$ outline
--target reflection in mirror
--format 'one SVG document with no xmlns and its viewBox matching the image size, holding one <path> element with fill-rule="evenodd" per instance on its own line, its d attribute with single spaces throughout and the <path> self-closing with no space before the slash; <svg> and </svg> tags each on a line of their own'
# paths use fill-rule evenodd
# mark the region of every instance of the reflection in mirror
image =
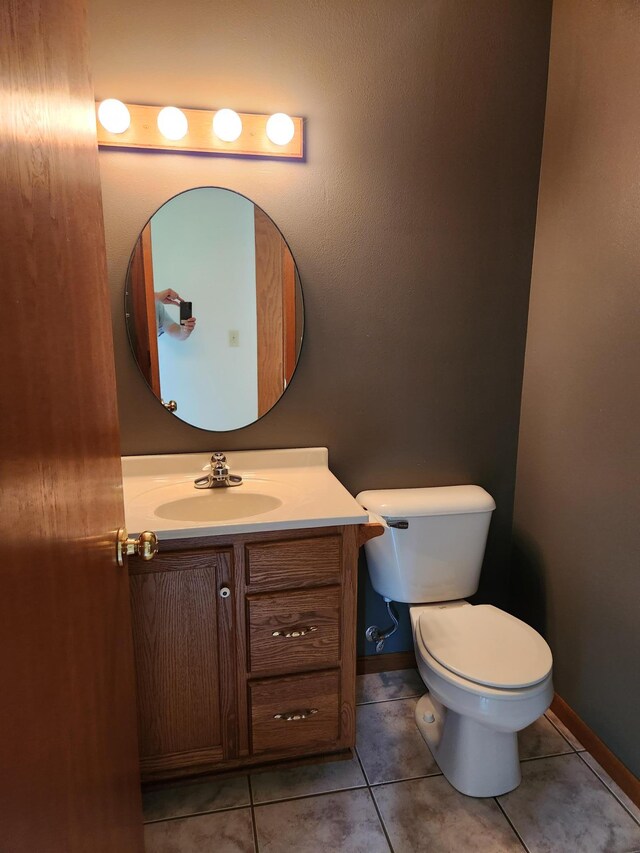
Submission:
<svg viewBox="0 0 640 853">
<path fill-rule="evenodd" d="M 299 356 L 303 330 L 303 308 L 300 281 L 293 257 L 279 230 L 264 212 L 241 194 L 212 186 L 185 191 L 166 202 L 145 225 L 132 253 L 127 276 L 125 303 L 127 328 L 134 356 L 140 369 L 156 397 L 179 418 L 195 426 L 212 431 L 225 431 L 248 425 L 266 413 L 277 402 L 291 380 Z"/>
</svg>

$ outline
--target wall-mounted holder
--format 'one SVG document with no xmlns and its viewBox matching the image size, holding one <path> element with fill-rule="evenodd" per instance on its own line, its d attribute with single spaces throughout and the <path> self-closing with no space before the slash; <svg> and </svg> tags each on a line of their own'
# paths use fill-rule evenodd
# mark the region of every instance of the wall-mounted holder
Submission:
<svg viewBox="0 0 640 853">
<path fill-rule="evenodd" d="M 300 159 L 304 158 L 303 118 L 278 114 L 274 116 L 234 112 L 230 110 L 204 110 L 168 108 L 123 103 L 109 98 L 109 102 L 96 102 L 97 135 L 99 147 L 178 151 L 230 155 Z M 239 135 L 231 141 L 226 141 L 214 132 L 214 120 L 218 114 L 218 125 L 226 126 L 219 118 L 232 120 L 226 123 L 234 136 L 234 129 L 239 131 Z M 111 126 L 124 128 L 117 133 L 105 128 L 105 109 L 106 104 L 111 107 L 116 120 Z M 173 138 L 160 130 L 158 118 L 161 113 L 160 125 L 164 125 Z M 285 140 L 278 144 L 273 138 Z"/>
</svg>

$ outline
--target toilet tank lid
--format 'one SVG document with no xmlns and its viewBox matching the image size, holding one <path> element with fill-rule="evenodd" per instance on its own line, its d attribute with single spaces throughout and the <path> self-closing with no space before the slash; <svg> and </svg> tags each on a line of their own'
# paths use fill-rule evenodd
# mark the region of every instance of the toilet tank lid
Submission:
<svg viewBox="0 0 640 853">
<path fill-rule="evenodd" d="M 411 517 L 488 512 L 494 511 L 496 505 L 492 497 L 483 488 L 473 485 L 379 490 L 369 490 L 360 492 L 355 499 L 369 511 L 385 517 Z"/>
</svg>

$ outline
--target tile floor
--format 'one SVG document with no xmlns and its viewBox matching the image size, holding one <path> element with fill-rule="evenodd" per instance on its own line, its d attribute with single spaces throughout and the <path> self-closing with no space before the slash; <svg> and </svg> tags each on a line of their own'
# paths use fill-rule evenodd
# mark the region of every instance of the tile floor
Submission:
<svg viewBox="0 0 640 853">
<path fill-rule="evenodd" d="M 443 777 L 413 723 L 413 709 L 424 688 L 414 669 L 359 677 L 357 757 L 352 760 L 241 776 L 223 781 L 191 784 L 144 795 L 146 853 L 390 853 L 518 853 L 640 853 L 640 812 L 550 711 L 520 735 L 523 781 L 518 789 L 498 798 L 474 799 L 458 794 Z"/>
</svg>

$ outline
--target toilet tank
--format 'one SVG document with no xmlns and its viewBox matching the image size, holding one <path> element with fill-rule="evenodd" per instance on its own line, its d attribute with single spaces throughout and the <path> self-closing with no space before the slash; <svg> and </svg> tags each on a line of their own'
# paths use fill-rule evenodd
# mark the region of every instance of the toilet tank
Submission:
<svg viewBox="0 0 640 853">
<path fill-rule="evenodd" d="M 367 541 L 365 548 L 369 573 L 373 587 L 380 595 L 398 602 L 421 603 L 453 600 L 470 596 L 477 590 L 491 515 L 496 506 L 493 498 L 479 486 L 466 485 L 431 488 L 372 490 L 361 492 L 356 499 L 374 517 L 378 515 L 385 525 L 384 535 Z M 399 527 L 390 526 L 401 522 Z"/>
</svg>

